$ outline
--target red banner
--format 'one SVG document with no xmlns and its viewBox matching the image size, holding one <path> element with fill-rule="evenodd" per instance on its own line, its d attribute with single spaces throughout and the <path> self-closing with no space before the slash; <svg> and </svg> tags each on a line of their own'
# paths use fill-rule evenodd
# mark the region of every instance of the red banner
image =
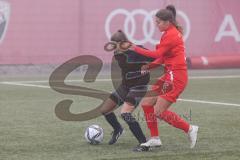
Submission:
<svg viewBox="0 0 240 160">
<path fill-rule="evenodd" d="M 6 1 L 0 0 L 0 64 L 25 64 L 62 63 L 69 59 L 79 55 L 94 55 L 102 59 L 104 63 L 110 63 L 112 55 L 107 54 L 103 49 L 104 43 L 107 42 L 111 34 L 116 30 L 121 29 L 127 33 L 129 39 L 137 44 L 141 44 L 150 49 L 154 49 L 154 45 L 159 41 L 161 35 L 155 27 L 153 19 L 155 12 L 169 4 L 174 4 L 177 10 L 177 18 L 185 30 L 184 35 L 186 46 L 187 56 L 192 57 L 228 55 L 240 55 L 240 25 L 239 12 L 240 0 L 204 0 L 200 1 L 178 0 L 148 0 L 150 1 L 142 0 L 137 1 L 121 0 L 123 1 L 107 0 L 102 1 L 94 0 L 18 0 L 10 0 Z"/>
</svg>

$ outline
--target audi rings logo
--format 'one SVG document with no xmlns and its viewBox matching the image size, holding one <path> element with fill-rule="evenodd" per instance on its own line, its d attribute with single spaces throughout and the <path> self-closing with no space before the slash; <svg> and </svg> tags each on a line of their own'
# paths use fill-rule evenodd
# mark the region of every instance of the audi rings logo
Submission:
<svg viewBox="0 0 240 160">
<path fill-rule="evenodd" d="M 153 10 L 149 12 L 142 9 L 136 9 L 131 11 L 131 12 L 125 9 L 116 9 L 111 12 L 107 17 L 106 21 L 105 22 L 105 30 L 106 36 L 107 36 L 109 40 L 112 34 L 110 30 L 112 24 L 112 20 L 118 16 L 122 15 L 126 17 L 125 18 L 123 25 L 123 29 L 130 41 L 134 42 L 134 43 L 142 45 L 148 42 L 154 45 L 160 41 L 158 39 L 154 39 L 155 24 L 152 17 L 153 17 L 158 10 Z M 182 11 L 178 10 L 176 14 L 182 18 L 184 18 L 183 19 L 185 23 L 184 28 L 184 35 L 183 37 L 185 41 L 188 37 L 190 33 L 190 22 L 186 14 Z M 134 38 L 136 33 L 137 27 L 138 27 L 135 18 L 136 15 L 144 16 L 144 19 L 142 25 L 142 31 L 143 37 L 142 39 L 138 39 Z M 119 28 L 121 27 L 120 25 Z"/>
</svg>

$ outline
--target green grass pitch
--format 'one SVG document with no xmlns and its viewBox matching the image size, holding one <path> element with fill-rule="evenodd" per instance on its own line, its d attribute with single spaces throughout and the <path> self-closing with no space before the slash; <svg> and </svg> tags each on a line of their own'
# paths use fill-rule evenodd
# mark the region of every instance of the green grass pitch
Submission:
<svg viewBox="0 0 240 160">
<path fill-rule="evenodd" d="M 114 160 L 156 160 L 161 159 L 184 160 L 188 159 L 201 160 L 210 160 L 217 159 L 228 160 L 232 159 L 236 160 L 240 158 L 240 76 L 235 77 L 211 78 L 191 78 L 187 88 L 180 98 L 184 99 L 173 105 L 172 109 L 185 118 L 192 124 L 196 124 L 200 126 L 198 137 L 198 143 L 194 149 L 190 149 L 187 137 L 182 131 L 176 129 L 159 120 L 159 127 L 160 135 L 163 145 L 161 148 L 155 149 L 151 152 L 139 153 L 135 153 L 130 150 L 138 143 L 135 139 L 124 122 L 118 117 L 120 122 L 125 127 L 125 132 L 119 140 L 117 144 L 110 146 L 107 144 L 112 130 L 103 117 L 99 117 L 90 121 L 78 122 L 69 122 L 58 119 L 55 115 L 54 109 L 57 103 L 64 99 L 69 99 L 73 100 L 73 104 L 71 108 L 71 112 L 78 113 L 92 109 L 101 102 L 93 98 L 70 95 L 66 95 L 56 92 L 49 88 L 47 81 L 48 77 L 41 78 L 25 77 L 18 78 L 14 77 L 9 78 L 7 77 L 1 79 L 0 86 L 0 159 L 3 160 Z M 87 127 L 93 124 L 99 124 L 104 130 L 104 142 L 99 145 L 91 145 L 87 144 L 84 138 L 84 132 Z M 113 89 L 111 81 L 99 81 L 94 83 L 74 82 L 73 85 L 84 85 L 88 87 L 104 90 L 111 92 Z M 139 121 L 144 132 L 148 136 L 150 136 L 144 121 L 142 110 L 139 106 L 135 114 Z M 29 82 L 18 82 L 23 80 L 29 80 Z M 11 80 L 12 84 L 4 83 Z M 115 111 L 119 116 L 119 110 Z M 43 80 L 45 81 L 35 82 L 38 80 Z M 218 104 L 218 102 L 224 103 L 226 104 Z M 198 102 L 197 100 L 203 100 Z"/>
</svg>

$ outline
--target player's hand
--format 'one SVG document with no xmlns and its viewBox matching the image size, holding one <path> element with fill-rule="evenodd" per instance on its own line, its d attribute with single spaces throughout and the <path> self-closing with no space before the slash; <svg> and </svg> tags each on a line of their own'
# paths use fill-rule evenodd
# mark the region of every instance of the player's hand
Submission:
<svg viewBox="0 0 240 160">
<path fill-rule="evenodd" d="M 119 49 L 122 51 L 126 51 L 130 49 L 132 46 L 134 44 L 129 41 L 121 41 L 123 42 L 119 42 Z"/>
<path fill-rule="evenodd" d="M 134 48 L 137 46 L 133 43 L 131 43 L 131 47 L 130 45 L 129 50 L 135 51 L 134 50 Z"/>
<path fill-rule="evenodd" d="M 149 70 L 149 66 L 147 65 L 143 65 L 141 68 L 141 75 L 145 75 L 149 73 L 150 71 Z"/>
</svg>

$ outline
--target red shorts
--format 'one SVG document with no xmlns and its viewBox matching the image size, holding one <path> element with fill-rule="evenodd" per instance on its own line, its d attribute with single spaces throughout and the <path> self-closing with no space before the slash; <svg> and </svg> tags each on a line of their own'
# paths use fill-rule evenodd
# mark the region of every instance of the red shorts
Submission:
<svg viewBox="0 0 240 160">
<path fill-rule="evenodd" d="M 153 85 L 152 90 L 156 91 L 159 95 L 162 98 L 171 102 L 176 102 L 177 99 L 181 93 L 182 93 L 186 86 L 188 81 L 188 75 L 186 70 L 176 70 L 168 72 L 163 76 Z"/>
</svg>

